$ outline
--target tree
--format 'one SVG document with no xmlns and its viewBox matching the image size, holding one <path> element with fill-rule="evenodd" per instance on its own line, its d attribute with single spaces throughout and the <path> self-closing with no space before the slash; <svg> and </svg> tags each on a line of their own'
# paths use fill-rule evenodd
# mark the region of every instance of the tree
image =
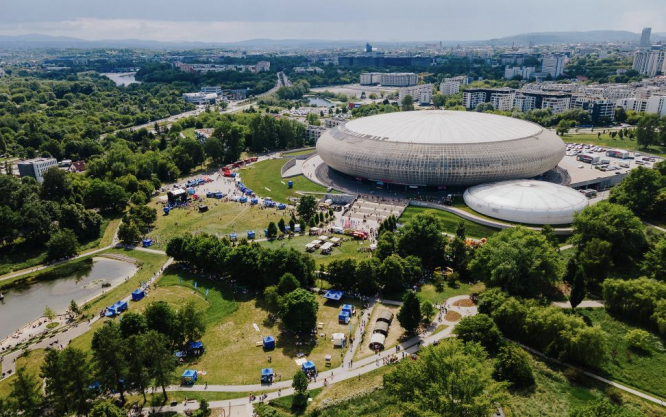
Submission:
<svg viewBox="0 0 666 417">
<path fill-rule="evenodd" d="M 55 260 L 72 257 L 76 255 L 78 250 L 78 243 L 77 238 L 73 231 L 69 229 L 62 229 L 55 232 L 51 237 L 46 244 L 48 251 L 48 259 Z"/>
<path fill-rule="evenodd" d="M 381 233 L 377 241 L 377 246 L 374 252 L 374 256 L 381 261 L 382 261 L 397 251 L 397 240 L 393 232 L 389 231 L 384 231 L 386 232 Z"/>
<path fill-rule="evenodd" d="M 43 174 L 43 181 L 41 191 L 42 198 L 53 201 L 60 201 L 69 198 L 72 194 L 72 188 L 71 179 L 66 171 L 61 170 L 56 167 L 52 167 Z"/>
<path fill-rule="evenodd" d="M 662 280 L 666 280 L 666 238 L 661 238 L 645 255 L 641 270 L 650 278 Z"/>
<path fill-rule="evenodd" d="M 563 268 L 558 254 L 542 234 L 522 227 L 505 229 L 488 239 L 487 243 L 478 249 L 469 265 L 470 271 L 488 286 L 493 287 L 500 287 L 511 294 L 527 296 L 535 296 L 547 290 L 558 281 Z"/>
<path fill-rule="evenodd" d="M 202 398 L 199 403 L 199 408 L 196 413 L 196 417 L 208 417 L 212 414 L 212 410 L 210 408 L 208 401 L 204 398 Z"/>
<path fill-rule="evenodd" d="M 587 284 L 588 283 L 601 284 L 606 278 L 610 270 L 613 266 L 613 259 L 611 255 L 612 247 L 611 243 L 597 238 L 593 238 L 581 246 L 578 250 L 577 257 L 578 263 L 582 266 Z"/>
<path fill-rule="evenodd" d="M 211 158 L 214 163 L 223 163 L 225 155 L 225 150 L 223 140 L 217 136 L 215 131 L 212 136 L 208 138 L 204 144 L 204 148 L 205 154 Z"/>
<path fill-rule="evenodd" d="M 295 227 L 296 223 L 293 217 L 289 220 L 289 226 L 292 233 L 295 231 Z"/>
<path fill-rule="evenodd" d="M 280 282 L 278 287 L 280 295 L 285 295 L 299 288 L 300 288 L 300 283 L 292 273 L 286 273 L 280 278 Z"/>
<path fill-rule="evenodd" d="M 643 148 L 648 148 L 657 143 L 657 130 L 659 126 L 659 114 L 645 114 L 639 121 L 635 130 L 637 144 Z"/>
<path fill-rule="evenodd" d="M 575 309 L 584 299 L 586 295 L 586 276 L 585 271 L 580 265 L 574 275 L 572 288 L 569 300 L 572 309 Z"/>
<path fill-rule="evenodd" d="M 129 368 L 126 358 L 127 356 L 126 351 L 127 347 L 120 331 L 119 325 L 114 322 L 108 322 L 94 332 L 92 343 L 93 356 L 96 366 L 97 374 L 101 384 L 104 389 L 119 393 L 121 403 L 125 403 L 124 393 L 126 389 L 123 382 L 127 379 Z"/>
<path fill-rule="evenodd" d="M 465 225 L 464 221 L 460 220 L 457 225 L 456 230 L 456 236 L 460 239 L 464 241 L 466 240 L 466 236 Z"/>
<path fill-rule="evenodd" d="M 446 102 L 446 97 L 440 93 L 438 92 L 439 93 L 435 93 L 432 97 L 432 101 L 433 105 L 437 108 L 440 108 L 444 106 Z"/>
<path fill-rule="evenodd" d="M 443 229 L 439 219 L 434 212 L 429 211 L 424 213 L 420 213 L 415 216 L 401 229 L 403 233 L 398 243 L 398 251 L 402 257 L 413 255 L 422 259 L 424 265 L 429 266 L 442 261 L 445 247 L 445 242 L 443 234 L 442 236 Z"/>
<path fill-rule="evenodd" d="M 497 404 L 503 401 L 506 397 L 505 391 L 507 384 L 494 382 L 491 375 L 492 371 L 486 353 L 481 346 L 475 343 L 466 343 L 453 339 L 435 346 L 429 346 L 419 352 L 419 361 L 401 361 L 393 372 L 384 376 L 384 386 L 388 393 L 396 397 L 400 402 L 400 408 L 407 416 L 445 416 L 449 417 L 460 416 L 486 417 L 496 411 Z"/>
<path fill-rule="evenodd" d="M 379 261 L 375 258 L 370 258 L 368 259 L 363 259 L 357 263 L 355 274 L 355 289 L 361 294 L 368 296 L 376 294 L 378 286 L 377 272 L 380 266 Z"/>
<path fill-rule="evenodd" d="M 619 204 L 628 208 L 635 214 L 639 216 L 647 216 L 661 214 L 655 211 L 656 197 L 659 193 L 660 189 L 664 187 L 664 177 L 657 169 L 650 169 L 640 166 L 635 169 L 631 170 L 628 176 L 619 184 L 611 189 L 610 198 L 610 202 Z"/>
<path fill-rule="evenodd" d="M 529 354 L 519 347 L 512 345 L 506 345 L 501 348 L 494 364 L 493 376 L 496 380 L 511 382 L 512 386 L 519 389 L 530 387 L 535 384 L 535 378 L 531 367 L 532 360 Z"/>
<path fill-rule="evenodd" d="M 169 304 L 164 301 L 156 301 L 149 304 L 144 312 L 148 329 L 157 331 L 168 338 L 173 344 L 175 347 L 179 340 L 182 340 L 179 334 L 180 330 L 177 320 L 177 313 L 173 310 Z"/>
<path fill-rule="evenodd" d="M 308 332 L 316 327 L 317 319 L 317 314 L 319 306 L 313 294 L 306 290 L 299 288 L 283 297 L 283 302 L 280 312 L 280 316 L 284 324 L 289 330 L 296 331 Z"/>
<path fill-rule="evenodd" d="M 321 121 L 319 115 L 315 113 L 308 113 L 306 117 L 306 122 L 310 125 L 316 126 L 320 126 L 321 125 Z"/>
<path fill-rule="evenodd" d="M 478 314 L 478 315 L 462 318 L 453 331 L 461 341 L 467 342 L 478 342 L 490 352 L 496 352 L 502 344 L 502 334 L 492 318 L 484 314 Z"/>
<path fill-rule="evenodd" d="M 108 400 L 97 402 L 93 407 L 90 412 L 89 417 L 126 417 L 126 412 L 125 412 L 110 401 Z"/>
<path fill-rule="evenodd" d="M 297 208 L 298 215 L 306 221 L 308 221 L 313 217 L 316 212 L 317 206 L 317 202 L 314 196 L 309 195 L 305 195 L 300 198 Z"/>
<path fill-rule="evenodd" d="M 437 311 L 432 303 L 428 300 L 425 300 L 421 302 L 421 307 L 420 305 L 421 312 L 426 322 L 429 323 L 431 322 Z"/>
<path fill-rule="evenodd" d="M 35 417 L 42 415 L 41 408 L 41 385 L 34 375 L 29 374 L 25 367 L 21 367 L 16 370 L 16 374 L 11 385 L 11 399 L 15 402 L 17 410 L 21 412 L 21 415 Z"/>
<path fill-rule="evenodd" d="M 122 222 L 118 230 L 118 237 L 122 243 L 129 246 L 133 246 L 140 240 L 141 232 L 137 224 L 133 220 L 128 222 Z"/>
<path fill-rule="evenodd" d="M 332 286 L 340 288 L 347 291 L 351 291 L 355 284 L 354 280 L 357 267 L 357 262 L 353 259 L 344 259 L 342 260 L 334 260 L 326 267 L 326 278 Z"/>
<path fill-rule="evenodd" d="M 377 273 L 378 281 L 383 287 L 384 292 L 390 293 L 393 292 L 399 292 L 404 290 L 406 283 L 404 261 L 400 256 L 395 254 L 384 259 Z"/>
<path fill-rule="evenodd" d="M 176 322 L 181 328 L 180 334 L 181 334 L 185 341 L 195 341 L 201 339 L 205 332 L 206 324 L 205 319 L 206 315 L 203 311 L 197 309 L 194 300 L 191 300 L 186 303 L 184 307 L 178 311 Z"/>
<path fill-rule="evenodd" d="M 265 288 L 263 295 L 267 305 L 270 309 L 275 310 L 279 310 L 281 303 L 281 297 L 277 285 L 273 285 Z"/>
<path fill-rule="evenodd" d="M 403 303 L 397 316 L 398 320 L 403 328 L 410 334 L 415 334 L 420 325 L 422 317 L 421 306 L 416 293 L 412 291 L 408 291 L 402 298 Z"/>
<path fill-rule="evenodd" d="M 286 229 L 285 226 L 285 222 L 283 218 L 280 218 L 277 225 L 279 229 L 282 233 L 285 233 Z"/>
<path fill-rule="evenodd" d="M 266 237 L 270 239 L 274 238 L 276 237 L 278 233 L 278 229 L 275 223 L 276 222 L 270 222 L 267 228 Z"/>
<path fill-rule="evenodd" d="M 569 413 L 569 417 L 640 417 L 644 415 L 643 413 L 620 406 L 612 404 L 607 398 L 599 398 L 597 399 L 586 403 L 574 409 Z"/>
<path fill-rule="evenodd" d="M 304 394 L 307 390 L 309 383 L 308 378 L 302 370 L 298 370 L 294 375 L 292 382 L 292 386 L 298 394 Z"/>
<path fill-rule="evenodd" d="M 50 321 L 52 321 L 55 317 L 55 312 L 47 305 L 44 310 L 43 313 L 44 316 Z"/>
<path fill-rule="evenodd" d="M 573 225 L 574 233 L 572 241 L 581 246 L 595 238 L 611 243 L 612 247 L 611 251 L 612 259 L 617 260 L 626 260 L 641 253 L 645 245 L 644 224 L 630 210 L 625 207 L 604 200 L 596 204 L 589 206 L 575 216 Z"/>
<path fill-rule="evenodd" d="M 134 335 L 139 335 L 145 333 L 148 329 L 147 321 L 144 315 L 139 313 L 129 311 L 124 313 L 122 317 L 122 320 L 119 324 L 121 334 L 123 338 L 127 339 Z"/>
<path fill-rule="evenodd" d="M 148 368 L 149 358 L 153 347 L 148 344 L 144 333 L 130 335 L 127 339 L 127 347 L 126 354 L 128 366 L 127 387 L 128 391 L 138 391 L 143 397 L 146 403 L 146 390 L 150 384 L 150 376 Z M 123 323 L 127 317 L 124 316 Z"/>
<path fill-rule="evenodd" d="M 176 361 L 169 347 L 169 339 L 164 335 L 154 330 L 150 330 L 144 335 L 146 345 L 151 346 L 151 353 L 148 357 L 149 363 L 148 362 L 149 375 L 157 386 L 161 386 L 165 403 L 167 400 L 166 386 L 170 384 L 176 369 Z"/>
<path fill-rule="evenodd" d="M 77 303 L 72 299 L 70 303 L 69 310 L 72 314 L 76 316 L 82 313 Z"/>
<path fill-rule="evenodd" d="M 544 225 L 541 230 L 541 233 L 545 236 L 547 241 L 554 247 L 559 251 L 559 242 L 556 235 L 555 235 L 553 227 L 550 225 Z"/>
</svg>

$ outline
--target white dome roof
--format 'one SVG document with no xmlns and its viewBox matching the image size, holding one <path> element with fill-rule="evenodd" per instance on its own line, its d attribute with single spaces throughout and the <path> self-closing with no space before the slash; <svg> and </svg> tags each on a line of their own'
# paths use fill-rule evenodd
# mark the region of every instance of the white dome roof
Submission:
<svg viewBox="0 0 666 417">
<path fill-rule="evenodd" d="M 465 203 L 474 210 L 480 213 L 491 217 L 513 222 L 544 225 L 548 224 L 555 225 L 572 223 L 574 214 L 583 210 L 588 204 L 588 198 L 572 188 L 548 182 L 532 180 L 514 180 L 494 183 L 484 184 L 467 189 L 464 194 Z"/>
<path fill-rule="evenodd" d="M 367 135 L 381 141 L 409 143 L 440 144 L 456 144 L 498 142 L 520 139 L 540 134 L 544 130 L 540 125 L 518 119 L 485 113 L 458 111 L 425 110 L 417 111 L 397 112 L 377 115 L 356 119 L 346 123 L 344 128 L 348 134 L 361 137 Z"/>
</svg>

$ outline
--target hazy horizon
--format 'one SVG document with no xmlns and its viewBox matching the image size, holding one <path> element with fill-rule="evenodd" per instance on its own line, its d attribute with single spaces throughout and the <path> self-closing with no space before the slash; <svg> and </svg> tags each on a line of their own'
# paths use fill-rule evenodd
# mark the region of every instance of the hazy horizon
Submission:
<svg viewBox="0 0 666 417">
<path fill-rule="evenodd" d="M 612 30 L 622 30 L 639 33 L 643 27 L 652 27 L 653 32 L 666 32 L 666 9 L 659 0 L 636 0 L 628 7 L 626 2 L 592 0 L 584 2 L 577 0 L 563 0 L 549 4 L 540 4 L 531 0 L 513 0 L 509 4 L 488 0 L 468 0 L 462 8 L 457 1 L 415 0 L 406 3 L 393 0 L 357 2 L 346 0 L 314 7 L 312 1 L 294 0 L 282 5 L 268 0 L 257 0 L 251 3 L 202 0 L 187 4 L 154 0 L 122 0 L 101 4 L 87 0 L 0 0 L 0 35 L 22 35 L 35 34 L 72 37 L 87 40 L 118 40 L 129 39 L 179 42 L 234 42 L 253 39 L 363 40 L 381 42 L 403 42 L 445 40 L 471 41 L 497 38 L 530 32 L 546 32 Z"/>
</svg>

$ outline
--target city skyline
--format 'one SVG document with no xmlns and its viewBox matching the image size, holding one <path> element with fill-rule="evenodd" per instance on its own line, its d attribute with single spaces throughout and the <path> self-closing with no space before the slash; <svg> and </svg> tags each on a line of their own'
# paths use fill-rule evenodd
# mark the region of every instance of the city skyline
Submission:
<svg viewBox="0 0 666 417">
<path fill-rule="evenodd" d="M 0 35 L 16 35 L 37 34 L 74 37 L 86 40 L 129 39 L 168 41 L 234 42 L 252 39 L 281 39 L 368 40 L 378 42 L 445 40 L 474 41 L 515 35 L 520 33 L 603 30 L 626 30 L 638 33 L 644 27 L 651 27 L 653 33 L 666 32 L 666 11 L 657 0 L 636 0 L 629 8 L 617 2 L 563 0 L 554 4 L 544 4 L 523 0 L 512 1 L 510 6 L 487 0 L 468 1 L 463 9 L 450 1 L 416 0 L 407 6 L 394 0 L 380 2 L 370 1 L 361 3 L 345 0 L 320 8 L 304 0 L 295 0 L 282 4 L 261 0 L 252 3 L 240 2 L 231 3 L 206 0 L 198 1 L 195 7 L 184 7 L 181 3 L 165 4 L 156 0 L 118 0 L 111 6 L 80 0 L 61 0 L 54 9 L 47 0 L 3 1 L 3 12 L 0 16 Z M 546 21 L 538 16 L 549 16 Z"/>
</svg>

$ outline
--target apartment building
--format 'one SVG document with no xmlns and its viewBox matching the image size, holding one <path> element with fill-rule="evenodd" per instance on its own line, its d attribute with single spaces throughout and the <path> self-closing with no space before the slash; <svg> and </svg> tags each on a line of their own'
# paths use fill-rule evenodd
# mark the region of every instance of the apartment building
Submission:
<svg viewBox="0 0 666 417">
<path fill-rule="evenodd" d="M 642 49 L 634 52 L 634 59 L 632 64 L 632 68 L 642 74 L 651 77 L 655 77 L 658 73 L 662 73 L 666 72 L 665 61 L 665 51 L 657 49 L 657 50 Z"/>
<path fill-rule="evenodd" d="M 408 95 L 412 97 L 415 103 L 421 104 L 425 105 L 430 104 L 432 98 L 433 84 L 423 84 L 410 87 L 404 87 L 399 89 L 399 102 L 402 103 L 403 99 Z"/>
<path fill-rule="evenodd" d="M 562 75 L 563 73 L 566 62 L 566 57 L 563 55 L 558 55 L 554 54 L 545 56 L 541 58 L 542 68 L 542 73 L 549 74 L 552 78 L 556 78 Z"/>
<path fill-rule="evenodd" d="M 418 84 L 419 78 L 417 74 L 413 73 L 362 73 L 360 76 L 360 85 L 369 85 L 380 84 L 384 86 L 406 87 Z"/>
<path fill-rule="evenodd" d="M 445 81 L 440 84 L 440 93 L 445 96 L 450 96 L 456 94 L 460 91 L 460 83 L 456 81 Z"/>
<path fill-rule="evenodd" d="M 535 73 L 535 67 L 524 67 L 526 66 L 519 67 L 517 66 L 513 67 L 508 65 L 505 67 L 504 78 L 510 80 L 518 76 L 525 80 L 531 78 Z"/>
<path fill-rule="evenodd" d="M 653 95 L 647 100 L 645 112 L 648 113 L 655 113 L 661 116 L 666 116 L 666 94 L 662 95 Z"/>
<path fill-rule="evenodd" d="M 590 118 L 593 123 L 597 123 L 604 120 L 614 121 L 616 102 L 615 100 L 584 96 L 574 96 L 572 99 L 572 103 L 571 108 L 585 110 L 590 114 Z"/>
</svg>

